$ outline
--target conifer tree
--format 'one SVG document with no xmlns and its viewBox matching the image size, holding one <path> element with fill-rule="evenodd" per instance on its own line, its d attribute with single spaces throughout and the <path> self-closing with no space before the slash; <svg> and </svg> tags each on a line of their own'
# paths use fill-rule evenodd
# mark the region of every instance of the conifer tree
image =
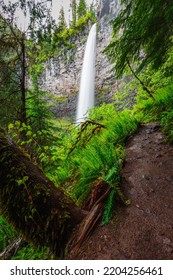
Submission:
<svg viewBox="0 0 173 280">
<path fill-rule="evenodd" d="M 86 15 L 87 11 L 86 1 L 84 0 L 80 0 L 77 8 L 77 12 L 78 18 L 82 17 Z"/>
<path fill-rule="evenodd" d="M 90 5 L 89 10 L 93 19 L 96 19 L 96 15 L 93 1 Z"/>
<path fill-rule="evenodd" d="M 166 61 L 169 50 L 172 46 L 173 24 L 173 9 L 172 2 L 168 0 L 159 0 L 155 1 L 145 0 L 121 0 L 121 9 L 117 17 L 112 21 L 113 29 L 113 34 L 112 41 L 106 49 L 106 51 L 112 63 L 114 63 L 117 76 L 121 76 L 125 70 L 127 65 L 130 64 L 137 63 L 138 67 L 137 72 L 140 72 L 145 66 L 150 65 L 155 69 L 158 69 Z"/>
<path fill-rule="evenodd" d="M 65 29 L 67 26 L 65 18 L 65 15 L 63 7 L 61 7 L 58 21 L 59 21 L 58 25 L 58 29 L 61 30 Z"/>
<path fill-rule="evenodd" d="M 10 18 L 6 19 L 4 16 L 0 16 L 0 26 L 1 24 L 0 33 L 0 39 L 1 43 L 0 50 L 1 54 L 0 63 L 0 69 L 2 74 L 0 76 L 0 80 L 1 84 L 0 89 L 1 98 L 3 95 L 3 104 L 2 108 L 8 104 L 10 110 L 13 115 L 13 119 L 16 116 L 21 122 L 26 123 L 26 71 L 27 67 L 26 62 L 26 55 L 25 34 L 20 31 L 13 23 Z M 2 115 L 2 124 L 3 124 L 11 120 L 9 117 L 6 121 Z M 12 104 L 8 103 L 9 99 Z M 13 105 L 15 101 L 16 105 Z M 5 109 L 8 111 L 8 108 Z"/>
<path fill-rule="evenodd" d="M 72 25 L 75 26 L 76 24 L 77 9 L 77 5 L 76 0 L 72 0 L 71 6 L 72 12 Z"/>
<path fill-rule="evenodd" d="M 44 36 L 45 26 L 42 22 L 42 20 L 45 16 L 46 10 L 43 10 L 44 6 L 35 6 L 33 1 L 28 0 L 24 1 L 21 0 L 17 1 L 13 4 L 9 3 L 7 6 L 4 0 L 0 0 L 2 4 L 0 7 L 0 80 L 0 126 L 4 127 L 8 127 L 8 124 L 17 121 L 26 125 L 32 121 L 32 126 L 37 121 L 37 129 L 35 126 L 35 130 L 42 130 L 38 126 L 40 122 L 43 128 L 45 128 L 46 116 L 45 111 L 47 109 L 39 104 L 43 104 L 42 99 L 41 92 L 39 88 L 39 83 L 37 77 L 40 73 L 40 71 L 36 70 L 34 74 L 34 84 L 33 81 L 33 72 L 31 70 L 35 64 L 35 69 L 40 69 L 41 64 L 38 60 L 38 52 L 40 52 L 40 48 L 37 44 L 42 40 L 46 40 L 46 36 Z M 30 21 L 26 29 L 20 30 L 15 20 L 15 13 L 18 8 L 24 9 L 24 14 L 27 10 L 30 16 Z M 34 100 L 37 100 L 39 106 L 35 106 Z M 20 136 L 25 139 L 23 131 Z M 30 87 L 27 82 L 30 76 Z M 36 112 L 31 114 L 32 108 Z M 30 107 L 33 103 L 33 108 Z M 49 24 L 48 20 L 46 24 Z"/>
</svg>

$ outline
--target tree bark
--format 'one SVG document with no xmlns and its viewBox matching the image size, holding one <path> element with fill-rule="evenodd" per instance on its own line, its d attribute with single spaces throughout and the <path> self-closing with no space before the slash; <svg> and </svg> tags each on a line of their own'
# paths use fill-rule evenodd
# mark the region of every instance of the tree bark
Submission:
<svg viewBox="0 0 173 280">
<path fill-rule="evenodd" d="M 21 122 L 26 124 L 27 120 L 26 113 L 26 56 L 25 39 L 25 35 L 23 32 L 20 44 L 21 46 L 21 77 L 20 81 L 21 97 Z"/>
<path fill-rule="evenodd" d="M 5 135 L 3 130 L 0 129 L 0 209 L 2 214 L 5 215 L 8 220 L 22 235 L 25 239 L 36 245 L 49 247 L 52 253 L 57 257 L 61 255 L 76 225 L 82 221 L 85 215 L 83 214 L 82 210 L 77 207 L 71 199 L 67 197 L 61 189 L 57 187 L 47 178 L 45 176 L 40 168 L 32 163 L 28 155 L 26 155 Z"/>
</svg>

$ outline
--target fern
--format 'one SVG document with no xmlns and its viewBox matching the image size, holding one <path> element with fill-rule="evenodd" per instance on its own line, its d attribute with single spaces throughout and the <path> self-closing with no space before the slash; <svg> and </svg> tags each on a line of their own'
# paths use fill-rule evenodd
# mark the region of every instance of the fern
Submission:
<svg viewBox="0 0 173 280">
<path fill-rule="evenodd" d="M 42 249 L 36 248 L 35 248 L 29 244 L 28 245 L 20 249 L 19 250 L 12 258 L 12 260 L 42 260 L 51 259 L 51 257 L 47 248 L 46 247 Z"/>
<path fill-rule="evenodd" d="M 163 131 L 166 135 L 167 140 L 171 143 L 173 143 L 173 109 L 169 112 L 165 113 L 165 115 L 161 120 L 161 125 L 163 129 Z"/>
<path fill-rule="evenodd" d="M 113 188 L 112 189 L 105 204 L 105 207 L 102 218 L 102 223 L 100 224 L 104 225 L 108 223 L 112 217 L 114 208 L 115 201 L 116 195 L 116 190 L 117 189 Z"/>
</svg>

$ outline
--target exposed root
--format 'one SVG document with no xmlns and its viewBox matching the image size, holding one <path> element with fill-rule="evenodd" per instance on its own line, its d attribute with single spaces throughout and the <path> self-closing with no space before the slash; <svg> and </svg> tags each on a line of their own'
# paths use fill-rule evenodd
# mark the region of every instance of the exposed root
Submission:
<svg viewBox="0 0 173 280">
<path fill-rule="evenodd" d="M 96 201 L 94 205 L 88 213 L 82 222 L 79 226 L 77 232 L 75 232 L 74 236 L 69 245 L 69 249 L 71 258 L 74 258 L 77 254 L 81 246 L 87 239 L 92 233 L 96 225 L 99 221 L 102 216 L 104 210 L 104 206 L 105 200 L 108 196 L 110 192 L 110 186 L 108 189 L 108 184 L 105 182 L 107 189 L 103 195 Z"/>
</svg>

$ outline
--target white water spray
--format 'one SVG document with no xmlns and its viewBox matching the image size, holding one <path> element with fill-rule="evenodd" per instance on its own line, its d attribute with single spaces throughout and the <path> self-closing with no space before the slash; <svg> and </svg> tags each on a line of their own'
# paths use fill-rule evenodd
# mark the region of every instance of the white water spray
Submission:
<svg viewBox="0 0 173 280">
<path fill-rule="evenodd" d="M 83 63 L 81 78 L 80 85 L 80 89 L 78 99 L 77 112 L 76 119 L 76 123 L 80 123 L 84 121 L 87 116 L 88 109 L 94 107 L 94 98 L 95 70 L 95 66 L 96 46 L 96 24 L 94 24 L 91 29 L 88 37 L 85 52 Z"/>
</svg>

